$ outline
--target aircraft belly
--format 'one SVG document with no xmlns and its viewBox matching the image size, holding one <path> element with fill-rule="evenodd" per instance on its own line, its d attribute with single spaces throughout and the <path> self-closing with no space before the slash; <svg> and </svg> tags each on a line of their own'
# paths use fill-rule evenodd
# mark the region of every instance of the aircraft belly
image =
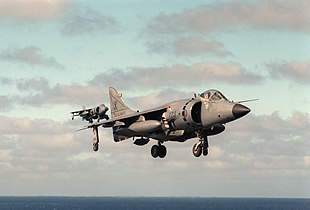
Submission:
<svg viewBox="0 0 310 210">
<path fill-rule="evenodd" d="M 164 132 L 155 132 L 157 133 L 152 133 L 149 137 L 156 140 L 164 142 L 165 141 L 170 141 L 183 142 L 187 140 L 188 139 L 196 137 L 195 133 L 193 132 L 187 133 L 189 132 L 184 132 L 183 134 L 178 136 L 178 135 L 168 135 Z"/>
</svg>

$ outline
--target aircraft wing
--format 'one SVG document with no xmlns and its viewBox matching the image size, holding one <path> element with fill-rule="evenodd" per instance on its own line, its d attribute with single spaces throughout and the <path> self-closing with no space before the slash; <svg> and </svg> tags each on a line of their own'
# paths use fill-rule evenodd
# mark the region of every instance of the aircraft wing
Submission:
<svg viewBox="0 0 310 210">
<path fill-rule="evenodd" d="M 156 108 L 155 108 L 140 112 L 140 111 L 135 112 L 135 113 L 124 116 L 121 116 L 111 119 L 111 121 L 127 121 L 125 120 L 129 119 L 141 116 L 142 114 L 146 119 L 155 118 L 161 118 L 162 113 L 167 110 L 167 106 L 161 106 Z"/>
<path fill-rule="evenodd" d="M 88 112 L 89 112 L 93 109 L 89 108 L 87 109 L 80 110 L 69 112 L 72 114 L 80 114 L 85 111 Z"/>
<path fill-rule="evenodd" d="M 109 120 L 103 121 L 105 122 L 95 123 L 93 124 L 80 129 L 78 130 L 82 130 L 94 127 L 98 127 L 100 126 L 107 127 L 111 127 L 119 125 L 124 125 L 136 122 L 141 115 L 145 117 L 146 121 L 148 119 L 154 119 L 161 120 L 162 114 L 164 112 L 167 110 L 167 106 L 162 106 L 155 108 L 140 112 L 138 111 L 128 115 L 116 117 Z"/>
</svg>

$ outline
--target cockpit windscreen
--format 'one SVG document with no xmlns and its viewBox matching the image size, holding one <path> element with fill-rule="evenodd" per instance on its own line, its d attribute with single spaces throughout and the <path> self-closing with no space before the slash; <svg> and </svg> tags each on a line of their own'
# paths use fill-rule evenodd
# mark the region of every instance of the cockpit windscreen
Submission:
<svg viewBox="0 0 310 210">
<path fill-rule="evenodd" d="M 227 98 L 220 92 L 216 90 L 209 90 L 207 91 L 206 91 L 201 94 L 200 93 L 200 97 L 205 98 L 203 99 L 208 99 L 210 101 L 216 101 L 223 100 L 227 100 Z"/>
</svg>

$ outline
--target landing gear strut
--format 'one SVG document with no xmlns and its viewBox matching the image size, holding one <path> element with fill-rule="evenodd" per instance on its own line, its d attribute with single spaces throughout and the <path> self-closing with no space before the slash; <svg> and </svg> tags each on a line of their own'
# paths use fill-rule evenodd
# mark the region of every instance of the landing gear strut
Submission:
<svg viewBox="0 0 310 210">
<path fill-rule="evenodd" d="M 167 151 L 166 147 L 159 142 L 158 145 L 153 145 L 151 149 L 151 153 L 152 157 L 157 158 L 157 157 L 164 158 L 166 156 L 167 152 Z"/>
<path fill-rule="evenodd" d="M 99 137 L 98 130 L 98 126 L 94 126 L 93 129 L 93 149 L 94 151 L 98 151 L 99 147 Z"/>
<path fill-rule="evenodd" d="M 199 142 L 194 145 L 192 151 L 194 156 L 196 157 L 200 157 L 202 153 L 205 156 L 209 155 L 208 154 L 208 146 L 209 148 L 208 140 L 207 136 L 200 138 Z"/>
</svg>

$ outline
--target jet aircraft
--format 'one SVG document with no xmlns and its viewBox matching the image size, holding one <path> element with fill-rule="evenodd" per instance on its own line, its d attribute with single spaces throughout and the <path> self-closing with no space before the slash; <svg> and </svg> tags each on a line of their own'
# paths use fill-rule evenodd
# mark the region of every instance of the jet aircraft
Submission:
<svg viewBox="0 0 310 210">
<path fill-rule="evenodd" d="M 104 119 L 109 120 L 108 114 L 107 116 L 106 113 L 109 109 L 103 104 L 101 104 L 97 106 L 92 108 L 83 108 L 82 110 L 74 111 L 71 112 L 72 116 L 72 120 L 74 120 L 74 117 L 79 116 L 84 120 L 88 121 L 89 123 L 93 123 L 93 120 L 96 119 L 97 119 L 97 123 L 98 121 L 99 123 L 100 119 Z"/>
<path fill-rule="evenodd" d="M 225 130 L 225 124 L 242 117 L 250 112 L 249 108 L 240 103 L 245 102 L 252 101 L 257 99 L 236 102 L 230 101 L 219 91 L 214 89 L 208 90 L 198 95 L 196 94 L 191 98 L 174 101 L 158 107 L 144 111 L 134 111 L 127 106 L 122 99 L 122 94 L 118 93 L 112 86 L 109 90 L 111 115 L 111 119 L 105 118 L 106 120 L 91 124 L 78 130 L 93 129 L 93 150 L 98 152 L 99 145 L 98 127 L 108 128 L 112 128 L 113 132 L 114 141 L 119 142 L 131 138 L 133 139 L 133 143 L 140 146 L 145 145 L 152 139 L 158 142 L 151 147 L 151 156 L 155 158 L 159 157 L 164 158 L 167 153 L 167 149 L 163 144 L 168 141 L 179 142 L 183 142 L 193 138 L 198 138 L 198 142 L 195 143 L 192 149 L 192 153 L 196 157 L 208 155 L 208 147 L 209 149 L 208 137 L 221 133 Z M 105 116 L 108 109 L 103 104 L 102 116 Z M 79 112 L 72 112 L 72 114 L 77 113 L 83 118 L 83 115 Z"/>
</svg>

